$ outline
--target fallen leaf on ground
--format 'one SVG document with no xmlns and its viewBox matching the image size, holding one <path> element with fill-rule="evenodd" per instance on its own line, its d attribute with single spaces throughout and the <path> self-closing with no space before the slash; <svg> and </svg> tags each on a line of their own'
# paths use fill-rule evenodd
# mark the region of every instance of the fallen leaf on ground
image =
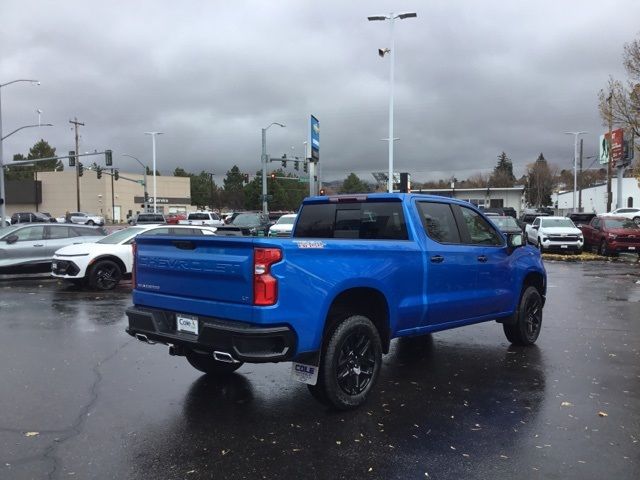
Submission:
<svg viewBox="0 0 640 480">
<path fill-rule="evenodd" d="M 601 417 L 606 417 L 609 415 L 606 412 L 600 411 L 599 410 L 598 415 Z"/>
<path fill-rule="evenodd" d="M 39 435 L 39 432 L 33 431 L 29 431 L 31 432 L 26 432 L 25 435 L 26 437 L 30 437 Z"/>
<path fill-rule="evenodd" d="M 574 405 L 570 402 L 565 401 L 561 403 L 561 406 L 564 407 L 569 407 Z"/>
</svg>

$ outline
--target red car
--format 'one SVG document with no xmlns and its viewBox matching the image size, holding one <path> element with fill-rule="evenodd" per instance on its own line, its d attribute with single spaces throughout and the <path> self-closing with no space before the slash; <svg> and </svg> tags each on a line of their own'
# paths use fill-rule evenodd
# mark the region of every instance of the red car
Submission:
<svg viewBox="0 0 640 480">
<path fill-rule="evenodd" d="M 166 223 L 169 224 L 177 224 L 181 220 L 186 220 L 187 217 L 186 214 L 180 213 L 174 213 L 166 216 Z"/>
<path fill-rule="evenodd" d="M 610 255 L 614 255 L 621 252 L 640 253 L 640 227 L 633 220 L 623 217 L 600 216 L 594 217 L 588 225 L 582 225 L 579 227 L 584 234 L 585 248 L 590 248 L 597 247 L 598 253 L 604 256 Z"/>
</svg>

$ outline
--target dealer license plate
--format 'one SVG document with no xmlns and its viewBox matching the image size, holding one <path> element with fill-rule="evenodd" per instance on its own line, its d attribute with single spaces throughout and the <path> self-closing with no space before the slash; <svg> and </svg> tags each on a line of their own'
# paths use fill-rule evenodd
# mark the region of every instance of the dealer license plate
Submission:
<svg viewBox="0 0 640 480">
<path fill-rule="evenodd" d="M 198 317 L 181 314 L 176 314 L 176 327 L 177 331 L 191 333 L 198 336 Z"/>
<path fill-rule="evenodd" d="M 58 266 L 57 262 L 52 262 L 52 270 L 56 271 L 55 270 L 59 267 Z"/>
<path fill-rule="evenodd" d="M 628 247 L 628 250 L 636 250 L 636 247 Z"/>
<path fill-rule="evenodd" d="M 568 246 L 566 245 L 561 245 L 561 248 L 564 249 L 568 248 Z"/>
</svg>

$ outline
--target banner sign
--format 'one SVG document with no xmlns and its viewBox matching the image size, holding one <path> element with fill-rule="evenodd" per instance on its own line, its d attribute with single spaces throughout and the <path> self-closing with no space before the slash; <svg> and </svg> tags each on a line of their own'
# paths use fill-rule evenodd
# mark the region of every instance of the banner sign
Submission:
<svg viewBox="0 0 640 480">
<path fill-rule="evenodd" d="M 187 205 L 191 205 L 191 199 L 184 197 L 158 197 L 156 200 L 156 204 L 168 204 Z M 134 196 L 134 203 L 144 203 L 144 196 Z M 148 203 L 153 203 L 153 197 L 149 196 Z"/>
<path fill-rule="evenodd" d="M 615 166 L 618 162 L 622 162 L 624 158 L 624 136 L 623 129 L 616 129 L 611 132 L 611 150 L 612 166 Z M 609 133 L 600 136 L 599 163 L 602 164 L 607 164 L 609 160 Z"/>
<path fill-rule="evenodd" d="M 320 128 L 318 119 L 311 114 L 310 121 L 310 136 L 311 154 L 311 158 L 316 161 L 320 160 L 319 159 L 320 137 Z"/>
</svg>

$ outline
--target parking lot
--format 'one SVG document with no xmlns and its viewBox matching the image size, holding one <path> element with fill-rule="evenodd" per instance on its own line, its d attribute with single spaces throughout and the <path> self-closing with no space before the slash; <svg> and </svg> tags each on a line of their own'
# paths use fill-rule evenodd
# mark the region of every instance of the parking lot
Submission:
<svg viewBox="0 0 640 480">
<path fill-rule="evenodd" d="M 587 263 L 546 262 L 549 286 L 542 333 L 535 348 L 510 347 L 499 325 L 490 323 L 435 334 L 418 342 L 395 341 L 385 360 L 379 385 L 364 408 L 348 413 L 331 412 L 314 401 L 304 385 L 289 380 L 290 364 L 245 365 L 227 380 L 214 383 L 188 365 L 184 358 L 168 356 L 165 346 L 143 344 L 125 334 L 125 309 L 130 303 L 130 284 L 106 293 L 82 291 L 49 279 L 0 280 L 0 385 L 0 446 L 0 478 L 166 478 L 170 479 L 225 478 L 640 478 L 640 264 L 598 261 Z"/>
</svg>

